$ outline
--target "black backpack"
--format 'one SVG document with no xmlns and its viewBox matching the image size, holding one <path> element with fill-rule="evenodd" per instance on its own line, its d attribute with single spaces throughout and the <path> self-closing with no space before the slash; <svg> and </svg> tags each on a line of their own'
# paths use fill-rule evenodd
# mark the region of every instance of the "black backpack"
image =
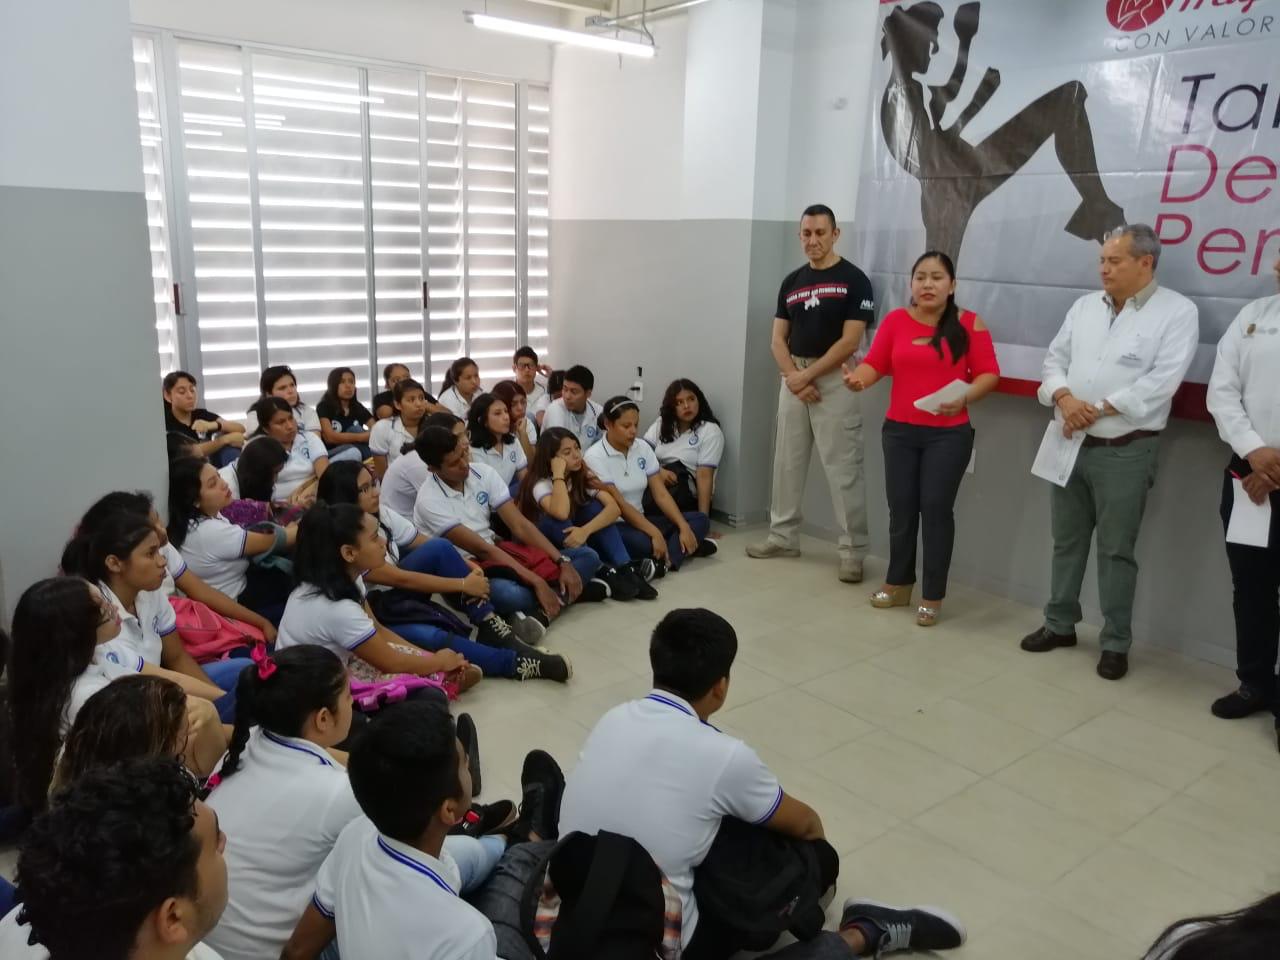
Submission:
<svg viewBox="0 0 1280 960">
<path fill-rule="evenodd" d="M 648 853 L 636 840 L 602 830 L 597 836 L 574 832 L 561 839 L 550 855 L 547 871 L 537 870 L 524 896 L 521 925 L 534 956 L 540 960 L 651 960 L 659 956 L 664 934 L 666 909 L 661 872 Z M 552 932 L 549 950 L 544 952 L 532 931 L 544 875 L 549 877 L 561 899 L 560 912 Z"/>
</svg>

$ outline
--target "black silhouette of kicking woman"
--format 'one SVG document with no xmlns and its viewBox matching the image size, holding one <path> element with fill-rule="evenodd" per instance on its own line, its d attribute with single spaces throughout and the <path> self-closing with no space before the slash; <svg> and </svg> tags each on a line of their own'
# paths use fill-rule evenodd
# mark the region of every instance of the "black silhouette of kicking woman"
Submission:
<svg viewBox="0 0 1280 960">
<path fill-rule="evenodd" d="M 1086 88 L 1077 81 L 1068 82 L 1041 96 L 975 146 L 962 138 L 962 130 L 983 108 L 1000 85 L 999 71 L 988 68 L 972 99 L 955 123 L 945 129 L 941 124 L 945 109 L 957 98 L 967 73 L 970 45 L 978 29 L 980 2 L 965 3 L 957 9 L 953 23 L 960 42 L 955 68 L 945 87 L 931 87 L 927 111 L 922 86 L 913 76 L 926 73 L 938 48 L 939 25 L 945 14 L 936 2 L 922 2 L 892 11 L 883 25 L 882 56 L 892 55 L 892 74 L 881 104 L 881 125 L 889 151 L 904 169 L 920 181 L 922 216 L 927 235 L 926 246 L 958 255 L 970 219 L 979 204 L 1024 166 L 1045 142 L 1053 138 L 1058 159 L 1083 199 L 1066 224 L 1066 231 L 1083 239 L 1101 242 L 1106 231 L 1125 222 L 1123 210 L 1108 197 L 1098 173 L 1092 133 L 1085 109 Z"/>
</svg>

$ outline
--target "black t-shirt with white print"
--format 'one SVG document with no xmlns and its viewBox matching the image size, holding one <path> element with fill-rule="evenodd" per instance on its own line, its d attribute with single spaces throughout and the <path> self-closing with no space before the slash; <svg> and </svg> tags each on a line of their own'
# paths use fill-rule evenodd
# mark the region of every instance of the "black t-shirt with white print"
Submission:
<svg viewBox="0 0 1280 960">
<path fill-rule="evenodd" d="M 851 320 L 864 322 L 870 327 L 874 320 L 874 297 L 870 280 L 860 269 L 844 258 L 828 268 L 819 271 L 806 264 L 788 275 L 783 282 L 779 293 L 776 317 L 790 321 L 789 347 L 791 354 L 798 357 L 817 358 L 823 356 L 842 335 L 844 322 Z"/>
</svg>

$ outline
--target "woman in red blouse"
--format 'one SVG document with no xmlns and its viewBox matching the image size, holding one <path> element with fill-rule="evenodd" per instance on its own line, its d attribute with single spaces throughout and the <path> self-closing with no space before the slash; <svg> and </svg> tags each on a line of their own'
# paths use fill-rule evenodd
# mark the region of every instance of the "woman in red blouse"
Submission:
<svg viewBox="0 0 1280 960">
<path fill-rule="evenodd" d="M 911 306 L 888 313 L 876 334 L 867 358 L 854 370 L 844 367 L 844 383 L 855 392 L 865 390 L 887 375 L 893 378 L 888 412 L 882 433 L 890 524 L 890 560 L 884 587 L 870 598 L 873 607 L 909 606 L 916 578 L 916 543 L 919 530 L 923 545 L 923 592 L 916 620 L 922 627 L 935 625 L 945 593 L 954 540 L 954 502 L 973 450 L 974 434 L 966 408 L 995 389 L 999 381 L 999 368 L 990 334 L 978 316 L 955 306 L 955 266 L 947 254 L 931 250 L 916 260 L 911 277 Z M 916 407 L 915 402 L 958 380 L 970 384 L 964 395 L 931 413 Z"/>
</svg>

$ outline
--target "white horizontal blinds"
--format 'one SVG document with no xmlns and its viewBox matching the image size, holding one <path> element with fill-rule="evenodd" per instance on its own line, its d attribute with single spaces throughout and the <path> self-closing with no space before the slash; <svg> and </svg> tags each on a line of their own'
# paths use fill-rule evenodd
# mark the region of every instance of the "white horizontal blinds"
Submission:
<svg viewBox="0 0 1280 960">
<path fill-rule="evenodd" d="M 377 379 L 381 390 L 381 367 L 393 362 L 406 364 L 414 378 L 422 381 L 424 372 L 422 221 L 420 92 L 418 73 L 369 69 L 368 73 L 370 178 L 372 203 Z"/>
<path fill-rule="evenodd" d="M 517 345 L 517 176 L 516 85 L 464 79 L 461 85 L 464 101 L 463 149 L 464 155 L 466 309 L 470 355 L 478 364 L 482 383 L 486 388 L 511 376 L 511 357 Z"/>
<path fill-rule="evenodd" d="M 457 78 L 428 74 L 425 78 L 426 148 L 423 152 L 428 164 L 421 178 L 427 194 L 427 261 L 429 293 L 428 317 L 431 367 L 428 391 L 437 394 L 446 371 L 452 361 L 466 352 L 462 186 L 463 182 L 463 131 L 460 82 Z"/>
<path fill-rule="evenodd" d="M 527 342 L 537 351 L 542 362 L 547 362 L 549 317 L 549 185 L 550 95 L 547 86 L 529 84 L 527 88 L 528 113 L 525 119 L 524 159 L 526 174 L 527 216 L 526 220 Z"/>
<path fill-rule="evenodd" d="M 145 191 L 155 310 L 155 325 L 161 374 L 167 373 L 178 367 L 176 326 L 173 302 L 173 275 L 168 230 L 166 185 L 161 117 L 163 112 L 158 92 L 156 54 L 153 41 L 147 37 L 134 37 L 133 54 Z"/>
<path fill-rule="evenodd" d="M 313 405 L 321 398 L 330 369 L 349 366 L 356 374 L 359 394 L 369 397 L 370 367 L 362 107 L 382 104 L 382 98 L 362 95 L 359 70 L 354 67 L 254 53 L 252 57 L 255 149 L 261 228 L 261 249 L 268 364 L 287 364 L 294 370 L 302 398 Z"/>
<path fill-rule="evenodd" d="M 208 407 L 238 414 L 257 397 L 260 367 L 257 296 L 249 182 L 250 161 L 245 123 L 243 60 L 237 47 L 183 41 L 177 45 L 182 123 L 182 141 L 188 189 L 189 224 L 196 282 L 195 296 L 200 342 L 201 371 L 192 371 L 202 379 L 201 396 Z"/>
</svg>

